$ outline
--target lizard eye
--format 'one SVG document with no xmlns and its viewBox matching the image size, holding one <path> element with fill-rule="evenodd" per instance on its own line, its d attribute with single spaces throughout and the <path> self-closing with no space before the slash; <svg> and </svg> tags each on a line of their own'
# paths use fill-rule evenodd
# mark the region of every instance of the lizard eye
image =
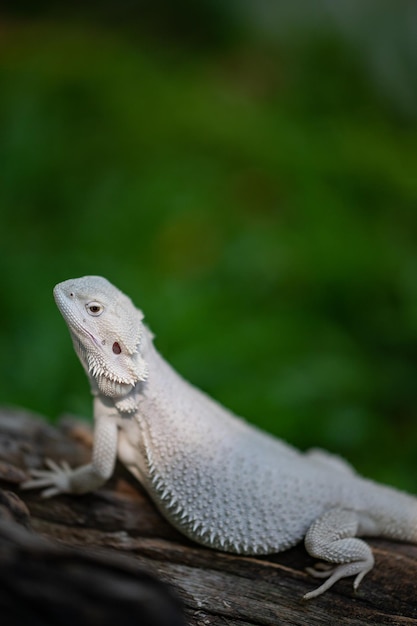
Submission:
<svg viewBox="0 0 417 626">
<path fill-rule="evenodd" d="M 103 311 L 103 307 L 100 303 L 96 302 L 91 302 L 86 305 L 86 308 L 89 314 L 93 316 L 100 316 Z"/>
</svg>

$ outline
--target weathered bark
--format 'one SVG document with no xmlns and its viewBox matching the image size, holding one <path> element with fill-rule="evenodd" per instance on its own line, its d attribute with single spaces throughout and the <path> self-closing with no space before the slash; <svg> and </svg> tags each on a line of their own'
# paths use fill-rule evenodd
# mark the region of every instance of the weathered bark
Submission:
<svg viewBox="0 0 417 626">
<path fill-rule="evenodd" d="M 22 615 L 38 624 L 150 624 L 163 626 L 180 624 L 175 601 L 159 581 L 167 583 L 182 600 L 186 623 L 191 626 L 310 625 L 340 624 L 417 625 L 417 547 L 378 540 L 371 541 L 377 565 L 366 577 L 357 592 L 353 592 L 351 579 L 343 579 L 321 597 L 305 603 L 301 597 L 318 583 L 303 571 L 313 562 L 301 546 L 278 555 L 253 558 L 234 556 L 203 548 L 182 537 L 159 514 L 136 480 L 120 466 L 104 490 L 78 497 L 62 496 L 44 501 L 37 492 L 19 490 L 19 482 L 26 477 L 27 468 L 40 467 L 45 457 L 57 460 L 65 457 L 74 467 L 89 460 L 91 437 L 89 429 L 78 422 L 63 423 L 57 430 L 31 415 L 18 411 L 2 410 L 0 414 L 0 487 L 16 493 L 17 497 L 4 492 L 0 500 L 0 593 L 0 621 L 6 615 L 5 625 L 23 623 Z"/>
</svg>

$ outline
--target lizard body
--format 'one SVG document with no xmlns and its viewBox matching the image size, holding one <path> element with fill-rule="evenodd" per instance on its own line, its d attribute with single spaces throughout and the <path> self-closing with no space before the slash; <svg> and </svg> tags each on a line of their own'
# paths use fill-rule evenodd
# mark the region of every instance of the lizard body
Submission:
<svg viewBox="0 0 417 626">
<path fill-rule="evenodd" d="M 125 295 L 103 278 L 88 276 L 59 283 L 54 290 L 55 300 L 69 328 L 76 351 L 89 377 L 94 398 L 95 431 L 92 463 L 74 470 L 50 462 L 50 470 L 38 470 L 25 487 L 43 487 L 47 497 L 63 492 L 82 493 L 98 488 L 112 475 L 117 456 L 143 485 L 162 514 L 183 534 L 205 546 L 240 554 L 265 554 L 283 551 L 304 539 L 308 553 L 330 564 L 329 568 L 309 569 L 312 575 L 325 579 L 324 584 L 304 597 L 314 598 L 344 576 L 355 575 L 355 589 L 374 563 L 371 549 L 359 536 L 377 536 L 417 543 L 417 498 L 361 477 L 344 460 L 323 451 L 316 450 L 304 453 L 248 424 L 186 381 L 162 357 L 153 346 L 153 336 L 143 323 L 143 315 Z"/>
</svg>

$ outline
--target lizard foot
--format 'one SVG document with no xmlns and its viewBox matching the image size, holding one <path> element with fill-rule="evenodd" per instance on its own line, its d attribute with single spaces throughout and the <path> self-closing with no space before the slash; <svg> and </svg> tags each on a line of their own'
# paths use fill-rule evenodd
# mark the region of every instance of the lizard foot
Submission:
<svg viewBox="0 0 417 626">
<path fill-rule="evenodd" d="M 306 600 L 317 597 L 328 589 L 341 578 L 355 576 L 354 589 L 356 590 L 363 578 L 372 568 L 374 564 L 373 554 L 369 546 L 362 540 L 355 536 L 360 528 L 360 514 L 352 510 L 330 509 L 312 524 L 305 537 L 305 545 L 308 552 L 313 556 L 320 559 L 324 559 L 327 563 L 319 563 L 315 567 L 307 569 L 308 573 L 317 578 L 327 578 L 321 586 L 303 596 Z"/>
<path fill-rule="evenodd" d="M 313 591 L 309 592 L 303 596 L 303 600 L 309 600 L 320 595 L 330 588 L 333 584 L 342 578 L 354 575 L 356 575 L 353 585 L 354 589 L 356 590 L 363 578 L 373 567 L 373 560 L 371 564 L 369 561 L 355 561 L 357 562 L 348 563 L 324 569 L 320 565 L 320 569 L 310 568 L 306 568 L 307 572 L 314 577 L 319 578 L 328 578 L 325 582 Z"/>
<path fill-rule="evenodd" d="M 30 471 L 32 478 L 21 484 L 21 489 L 43 489 L 41 496 L 44 498 L 48 498 L 53 497 L 61 493 L 65 493 L 70 491 L 70 476 L 73 472 L 67 462 L 63 461 L 59 464 L 50 459 L 46 459 L 45 462 L 49 469 L 45 470 L 39 470 L 35 469 Z"/>
</svg>

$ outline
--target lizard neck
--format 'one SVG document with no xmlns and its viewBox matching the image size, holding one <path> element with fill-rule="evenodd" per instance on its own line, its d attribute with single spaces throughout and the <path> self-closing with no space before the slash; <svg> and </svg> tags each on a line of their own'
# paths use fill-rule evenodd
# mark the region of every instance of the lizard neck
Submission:
<svg viewBox="0 0 417 626">
<path fill-rule="evenodd" d="M 180 384 L 180 380 L 185 384 L 186 382 L 162 356 L 155 347 L 153 340 L 153 335 L 149 329 L 145 327 L 141 347 L 141 351 L 143 358 L 147 365 L 148 373 L 147 382 L 143 385 L 141 390 L 143 394 L 149 397 L 157 394 L 163 387 L 165 395 L 167 392 L 167 383 L 174 384 Z"/>
<path fill-rule="evenodd" d="M 185 414 L 189 425 L 191 417 L 188 413 L 197 402 L 199 417 L 195 417 L 200 421 L 206 410 L 231 415 L 227 409 L 221 406 L 202 391 L 196 388 L 179 374 L 163 357 L 154 346 L 152 333 L 145 327 L 141 352 L 148 368 L 148 379 L 138 388 L 140 397 L 145 402 L 150 402 L 156 407 L 167 417 L 172 415 L 176 421 L 180 416 Z"/>
</svg>

